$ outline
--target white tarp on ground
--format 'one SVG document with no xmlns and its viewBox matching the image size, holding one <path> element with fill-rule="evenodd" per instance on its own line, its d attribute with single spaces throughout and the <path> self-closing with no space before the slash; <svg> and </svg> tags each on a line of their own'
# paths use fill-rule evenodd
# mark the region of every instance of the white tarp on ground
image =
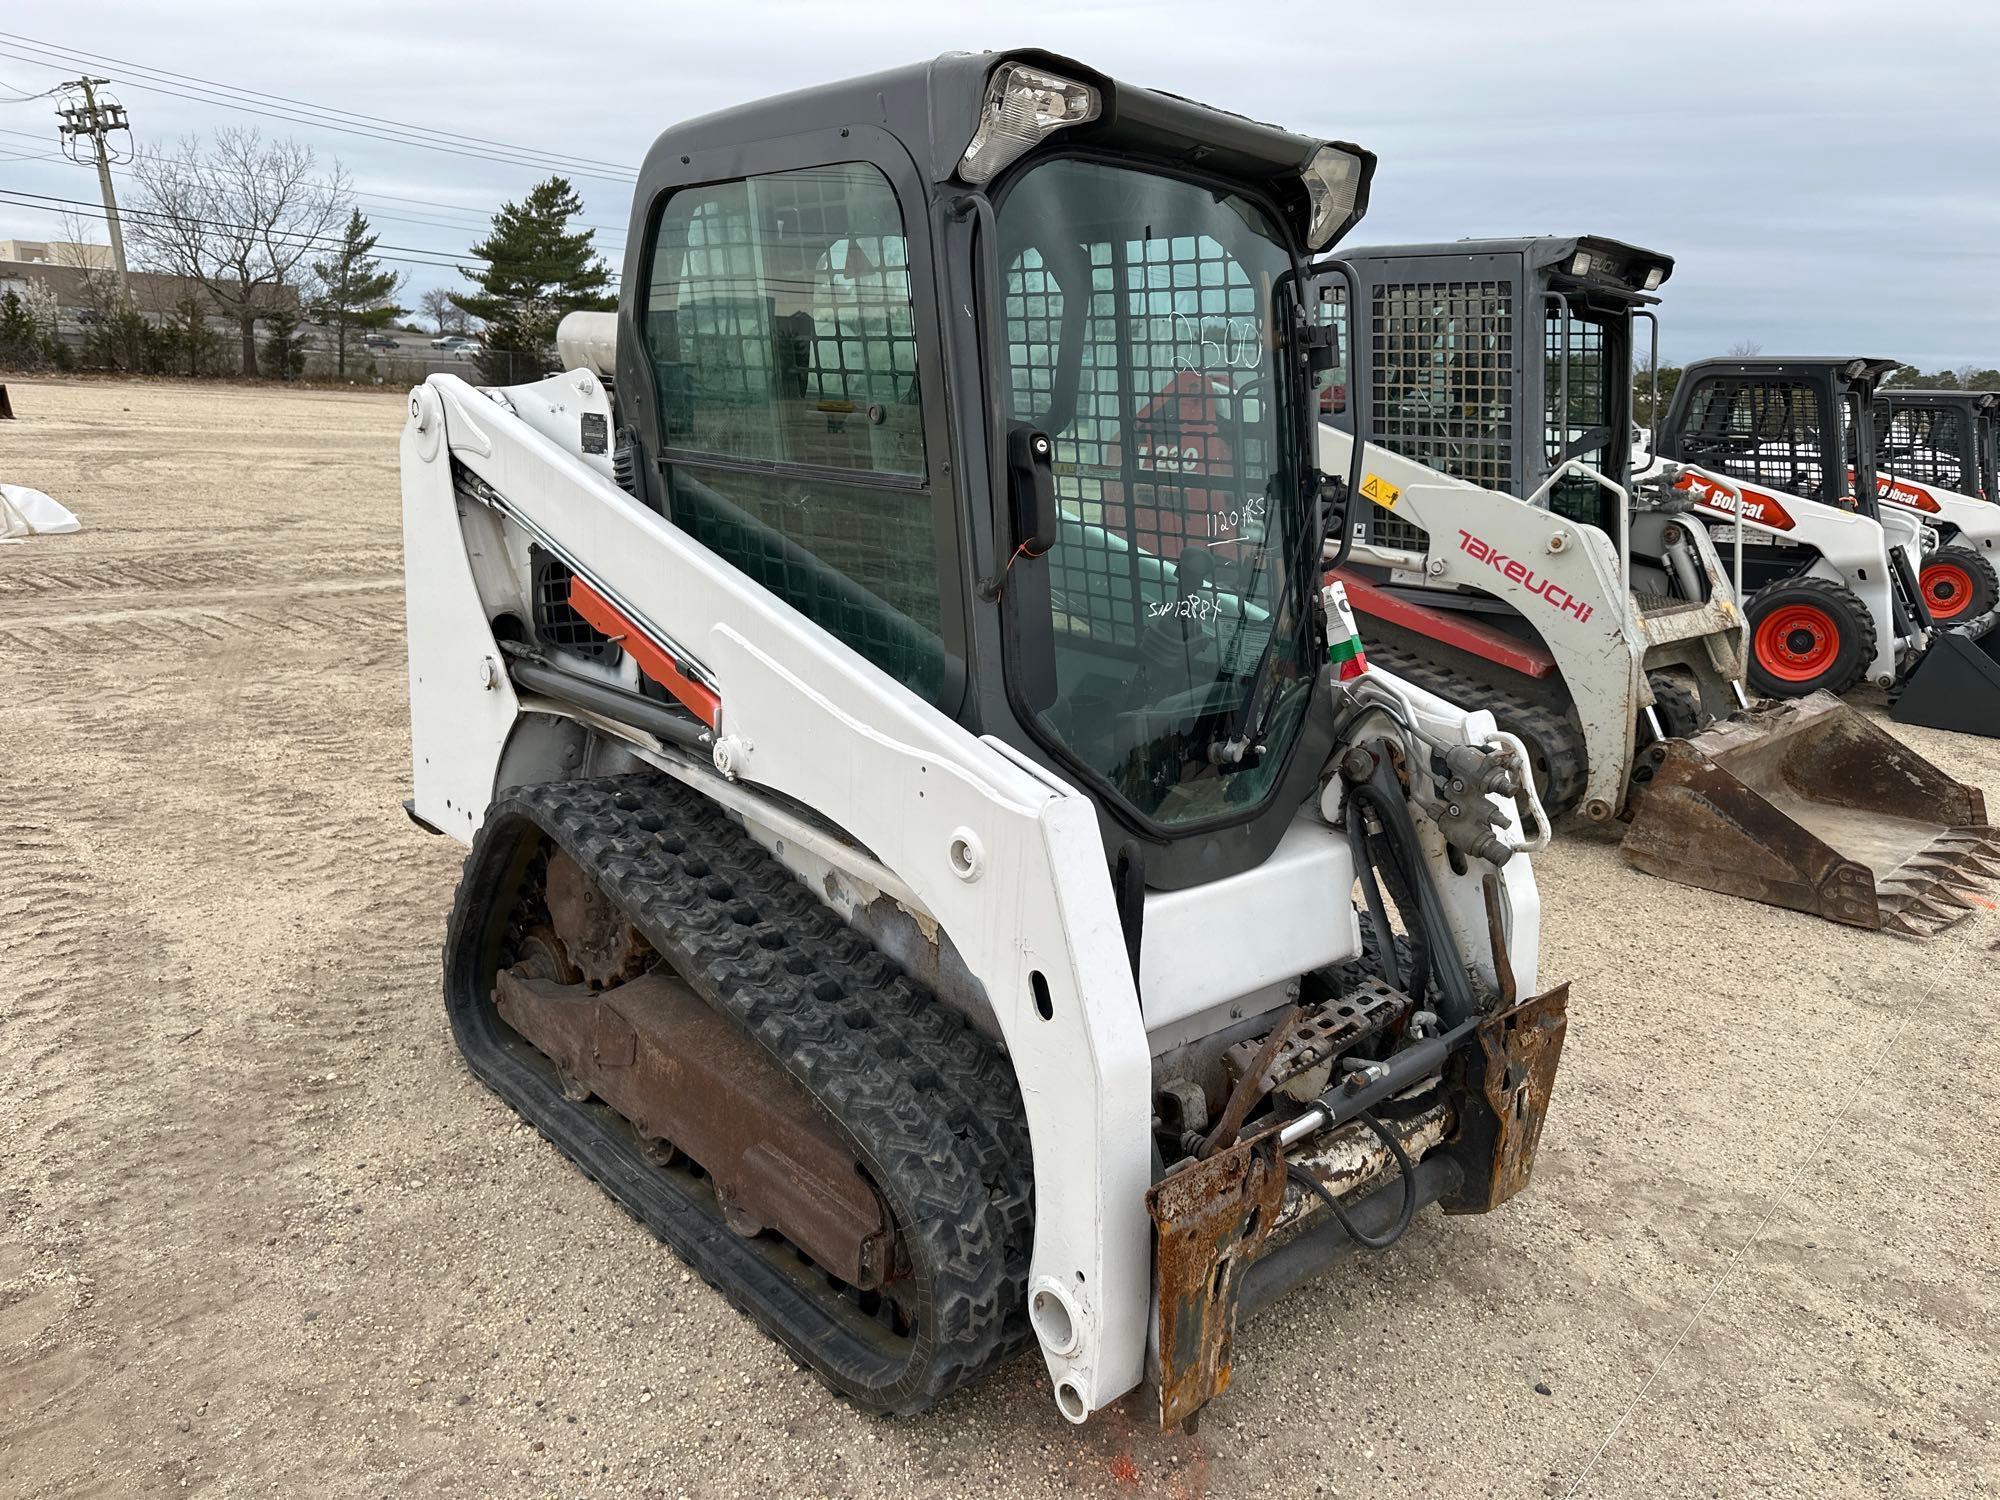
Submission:
<svg viewBox="0 0 2000 1500">
<path fill-rule="evenodd" d="M 45 493 L 25 487 L 0 483 L 0 539 L 19 539 L 30 535 L 78 532 L 82 528 L 76 516 Z"/>
</svg>

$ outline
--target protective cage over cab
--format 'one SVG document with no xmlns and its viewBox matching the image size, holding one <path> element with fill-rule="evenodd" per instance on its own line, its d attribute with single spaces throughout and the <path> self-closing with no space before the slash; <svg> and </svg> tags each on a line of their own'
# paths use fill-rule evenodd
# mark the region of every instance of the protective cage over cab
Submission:
<svg viewBox="0 0 2000 1500">
<path fill-rule="evenodd" d="M 1518 498 L 1527 498 L 1567 461 L 1579 460 L 1622 483 L 1631 469 L 1633 323 L 1647 322 L 1652 367 L 1657 367 L 1658 323 L 1649 309 L 1674 265 L 1665 255 L 1599 236 L 1476 240 L 1346 249 L 1342 254 L 1357 272 L 1364 309 L 1359 337 L 1365 339 L 1361 399 L 1327 415 L 1350 433 L 1358 412 L 1370 441 L 1440 472 Z M 1550 491 L 1549 504 L 1562 514 L 1616 534 L 1613 497 L 1589 480 L 1564 478 Z M 1422 554 L 1428 538 L 1387 509 L 1367 505 L 1353 515 L 1357 541 Z M 1346 295 L 1340 280 L 1321 281 L 1322 299 L 1336 307 Z"/>
</svg>

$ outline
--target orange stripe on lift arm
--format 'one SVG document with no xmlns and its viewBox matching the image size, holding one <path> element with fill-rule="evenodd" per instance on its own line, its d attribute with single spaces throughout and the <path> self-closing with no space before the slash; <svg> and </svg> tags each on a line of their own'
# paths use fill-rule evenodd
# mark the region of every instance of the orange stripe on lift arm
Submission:
<svg viewBox="0 0 2000 1500">
<path fill-rule="evenodd" d="M 712 690 L 684 675 L 677 660 L 580 576 L 572 576 L 568 601 L 581 617 L 628 652 L 644 675 L 658 684 L 712 729 L 717 726 L 720 699 Z"/>
</svg>

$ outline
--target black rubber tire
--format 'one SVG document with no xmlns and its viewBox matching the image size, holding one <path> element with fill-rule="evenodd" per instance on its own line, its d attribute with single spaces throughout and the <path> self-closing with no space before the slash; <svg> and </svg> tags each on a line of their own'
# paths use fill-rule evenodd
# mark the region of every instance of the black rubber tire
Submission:
<svg viewBox="0 0 2000 1500">
<path fill-rule="evenodd" d="M 1698 694 L 1679 677 L 1669 672 L 1657 671 L 1648 674 L 1647 681 L 1655 699 L 1654 710 L 1666 738 L 1688 738 L 1698 732 L 1702 724 L 1702 711 Z M 1641 743 L 1651 740 L 1650 729 L 1645 726 L 1642 714 Z"/>
<path fill-rule="evenodd" d="M 830 1388 L 874 1415 L 925 1410 L 1026 1343 L 1026 1276 L 1033 1235 L 1031 1168 L 1019 1095 L 1005 1057 L 810 895 L 743 830 L 706 799 L 664 777 L 634 776 L 516 788 L 492 805 L 466 862 L 445 944 L 445 999 L 455 1038 L 476 1075 Z M 808 1091 L 847 1140 L 896 1216 L 911 1267 L 903 1286 L 915 1331 L 898 1342 L 854 1324 L 808 1262 L 727 1230 L 699 1180 L 649 1162 L 637 1137 L 608 1107 L 564 1098 L 552 1065 L 500 1020 L 488 997 L 516 919 L 525 875 L 547 843 L 574 857 L 679 975 Z"/>
<path fill-rule="evenodd" d="M 1842 695 L 1857 685 L 1865 676 L 1878 648 L 1875 622 L 1861 599 L 1843 584 L 1812 575 L 1800 575 L 1771 583 L 1752 594 L 1745 607 L 1750 641 L 1748 676 L 1759 697 L 1798 698 L 1820 690 Z M 1775 643 L 1760 637 L 1760 627 L 1786 610 L 1810 611 L 1829 624 L 1832 633 L 1825 666 L 1809 676 L 1799 676 L 1797 670 L 1768 670 L 1763 656 Z"/>
<path fill-rule="evenodd" d="M 1938 624 L 1948 626 L 1962 624 L 1994 609 L 2000 602 L 2000 577 L 1989 558 L 1972 548 L 1953 544 L 1942 547 L 1923 561 L 1919 581 L 1927 609 L 1931 610 Z M 1960 569 L 1969 588 L 1969 597 L 1948 616 L 1936 614 L 1938 599 L 1933 587 L 1943 582 L 1935 573 L 1945 567 Z"/>
</svg>

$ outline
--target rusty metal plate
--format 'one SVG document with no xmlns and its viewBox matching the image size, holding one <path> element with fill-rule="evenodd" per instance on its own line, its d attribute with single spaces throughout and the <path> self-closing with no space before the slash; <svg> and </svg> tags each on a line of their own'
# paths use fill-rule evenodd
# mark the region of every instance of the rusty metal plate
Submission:
<svg viewBox="0 0 2000 1500">
<path fill-rule="evenodd" d="M 1482 1212 L 1495 1208 L 1528 1186 L 1566 1033 L 1569 985 L 1565 983 L 1483 1021 L 1476 1032 L 1485 1060 L 1484 1095 L 1496 1121 L 1489 1186 Z"/>
<path fill-rule="evenodd" d="M 1229 1386 L 1240 1281 L 1276 1225 L 1285 1199 L 1285 1171 L 1274 1130 L 1236 1145 L 1167 1176 L 1148 1190 L 1146 1200 L 1154 1225 L 1158 1326 L 1158 1386 L 1162 1431 L 1182 1423 Z"/>
<path fill-rule="evenodd" d="M 602 992 L 537 978 L 517 968 L 497 975 L 494 1002 L 506 1022 L 553 1061 L 573 1095 L 598 1097 L 632 1124 L 644 1142 L 668 1142 L 707 1171 L 725 1222 L 741 1235 L 775 1229 L 829 1272 L 859 1289 L 878 1289 L 891 1277 L 896 1259 L 892 1219 L 851 1150 L 797 1084 L 768 1056 L 671 974 L 655 972 Z"/>
</svg>

